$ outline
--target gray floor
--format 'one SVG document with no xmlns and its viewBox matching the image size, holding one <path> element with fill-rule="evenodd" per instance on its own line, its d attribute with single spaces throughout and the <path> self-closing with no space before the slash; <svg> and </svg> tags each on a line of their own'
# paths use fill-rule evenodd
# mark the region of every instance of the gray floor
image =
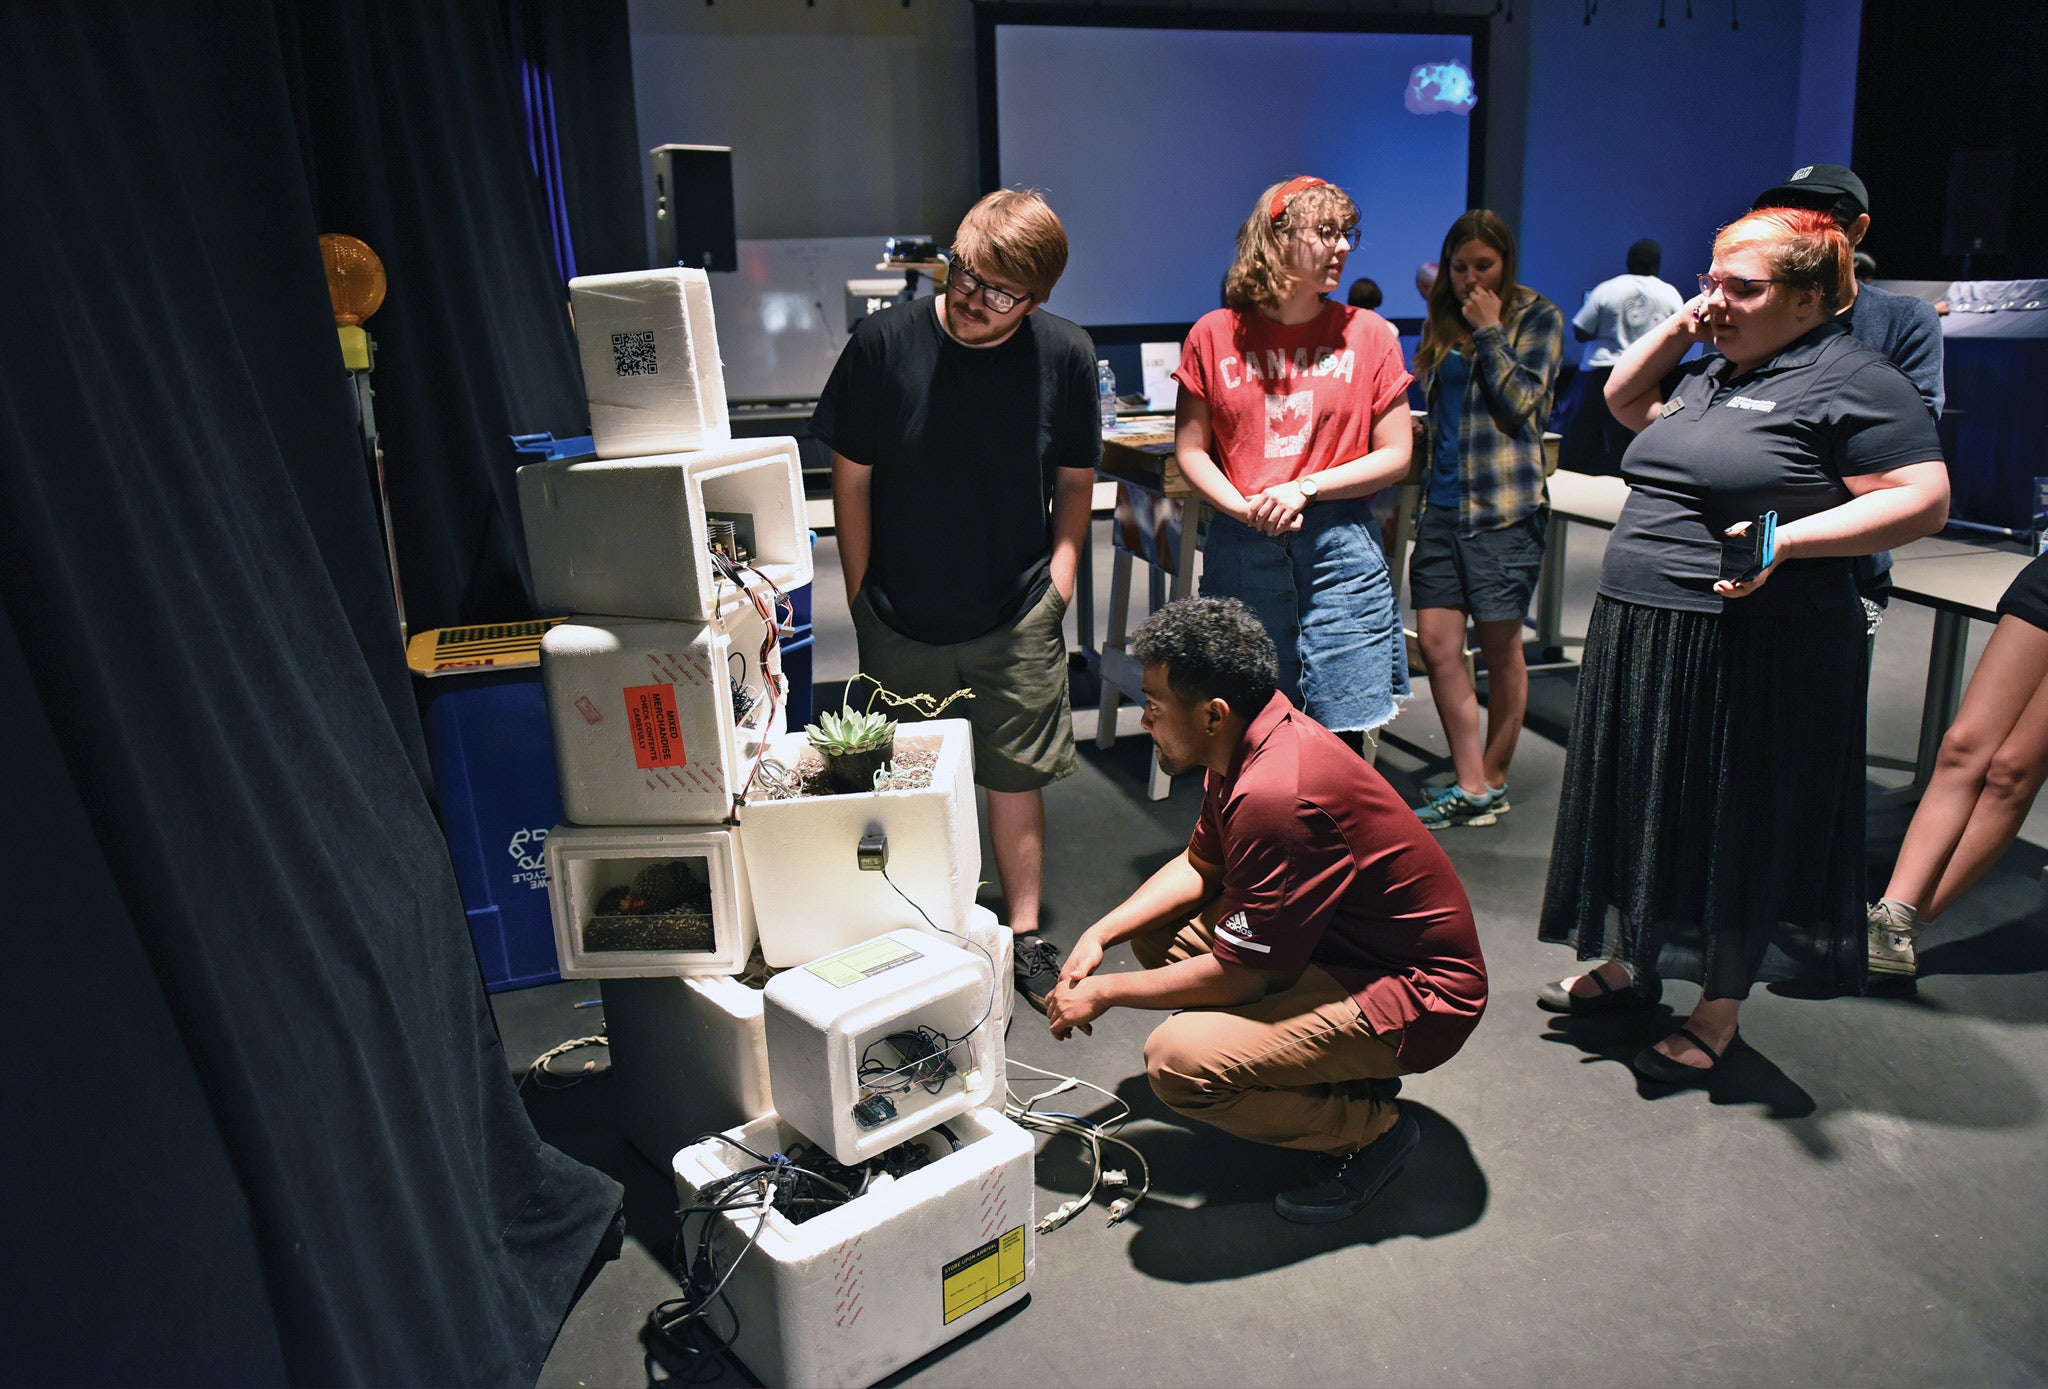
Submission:
<svg viewBox="0 0 2048 1389">
<path fill-rule="evenodd" d="M 1152 1162 L 1155 1196 L 1114 1229 L 1095 1211 L 1042 1238 L 1029 1303 L 912 1365 L 889 1382 L 915 1385 L 1685 1384 L 2048 1384 L 2048 1236 L 2043 1089 L 2048 1072 L 2048 929 L 2041 882 L 2048 821 L 2040 810 L 1998 870 L 1923 938 L 1923 981 L 1911 997 L 1812 1001 L 1760 990 L 1743 1011 L 1743 1050 L 1708 1092 L 1651 1093 L 1623 1062 L 1671 1020 L 1559 1020 L 1533 1007 L 1532 989 L 1572 970 L 1567 952 L 1534 941 L 1573 687 L 1568 671 L 1535 677 L 1529 727 L 1514 768 L 1514 811 L 1496 828 L 1454 830 L 1443 839 L 1472 894 L 1491 971 L 1493 1004 L 1468 1046 L 1442 1069 L 1410 1080 L 1404 1098 L 1425 1129 L 1418 1157 L 1364 1214 L 1329 1228 L 1287 1226 L 1265 1204 L 1304 1160 L 1180 1123 L 1151 1101 L 1138 1056 L 1149 1018 L 1117 1011 L 1088 1038 L 1058 1045 L 1026 1009 L 1008 1036 L 1012 1056 L 1117 1090 L 1140 1115 L 1127 1131 Z M 626 1182 L 629 1238 L 571 1312 L 540 1380 L 546 1386 L 641 1384 L 673 1377 L 640 1338 L 646 1311 L 676 1289 L 664 1266 L 676 1220 L 667 1176 L 624 1144 L 602 1068 L 571 1090 L 526 1093 L 543 1136 Z M 1142 795 L 1148 743 L 1136 735 L 1103 754 L 1084 744 L 1081 772 L 1049 791 L 1048 932 L 1065 942 L 1186 841 L 1199 793 L 1187 777 L 1159 804 Z M 1924 611 L 1897 606 L 1879 636 L 1871 709 L 1871 874 L 1881 884 L 1910 810 L 1883 797 L 1912 755 L 1931 623 Z M 496 996 L 494 1005 L 515 1068 L 559 1040 L 596 1031 L 595 985 L 575 982 Z M 1381 768 L 1403 792 L 1446 775 L 1441 732 L 1422 688 L 1384 746 Z M 818 679 L 845 679 L 854 665 L 830 539 L 819 546 Z M 1046 1140 L 1038 1160 L 1041 1211 L 1078 1190 L 1083 1176 L 1071 1144 Z M 1567 631 L 1583 631 L 1601 538 L 1576 533 Z M 752 1382 L 729 1366 L 711 1384 Z"/>
</svg>

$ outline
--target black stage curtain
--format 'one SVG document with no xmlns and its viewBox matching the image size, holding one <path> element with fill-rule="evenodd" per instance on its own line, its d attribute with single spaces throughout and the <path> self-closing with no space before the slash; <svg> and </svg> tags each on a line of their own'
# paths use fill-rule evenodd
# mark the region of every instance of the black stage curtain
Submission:
<svg viewBox="0 0 2048 1389">
<path fill-rule="evenodd" d="M 410 426 L 400 468 L 462 470 L 436 450 L 481 440 L 513 406 L 544 415 L 578 394 L 553 286 L 532 280 L 521 248 L 541 245 L 513 160 L 496 157 L 503 56 L 459 6 L 137 1 L 0 7 L 0 335 L 0 716 L 5 716 L 13 954 L 5 974 L 6 1015 L 33 1050 L 8 1067 L 6 1248 L 14 1274 L 0 1376 L 10 1382 L 529 1384 L 620 1201 L 616 1184 L 538 1141 L 495 1034 L 422 770 L 420 741 L 314 240 L 346 189 L 368 188 L 356 227 L 394 268 L 380 403 Z M 492 532 L 444 533 L 454 574 Z M 454 505 L 402 517 L 417 538 L 453 520 Z M 335 132 L 346 117 L 369 131 L 346 151 Z"/>
<path fill-rule="evenodd" d="M 561 437 L 588 432 L 588 418 L 564 287 L 552 265 L 543 197 L 528 160 L 502 11 L 484 4 L 419 4 L 412 0 L 275 0 L 320 231 L 346 232 L 368 243 L 384 263 L 390 284 L 384 306 L 366 325 L 376 344 L 376 401 L 408 619 L 413 630 L 531 616 L 530 585 L 518 517 L 511 434 L 550 431 Z"/>
<path fill-rule="evenodd" d="M 647 269 L 651 263 L 647 239 L 647 212 L 634 96 L 628 0 L 507 0 L 529 52 L 549 72 L 565 202 L 578 273 L 586 275 Z"/>
</svg>

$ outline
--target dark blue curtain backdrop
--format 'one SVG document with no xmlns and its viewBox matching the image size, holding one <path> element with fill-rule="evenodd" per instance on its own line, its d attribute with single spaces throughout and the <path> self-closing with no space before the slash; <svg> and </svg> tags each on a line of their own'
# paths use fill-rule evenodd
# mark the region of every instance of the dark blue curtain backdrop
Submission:
<svg viewBox="0 0 2048 1389">
<path fill-rule="evenodd" d="M 568 219 L 551 72 L 548 67 L 545 46 L 531 24 L 530 12 L 539 7 L 532 0 L 514 0 L 507 8 L 511 54 L 520 98 L 529 162 L 543 193 L 549 239 L 558 273 L 565 283 L 577 275 L 573 233 Z"/>
<path fill-rule="evenodd" d="M 581 427 L 580 389 L 497 8 L 328 0 L 134 1 L 0 7 L 0 336 L 0 705 L 9 775 L 0 820 L 10 851 L 6 1017 L 34 1052 L 8 1068 L 0 1165 L 15 1181 L 0 1233 L 13 1272 L 0 1381 L 18 1383 L 530 1384 L 619 1203 L 616 1184 L 538 1141 L 492 1024 L 423 770 L 421 742 L 315 246 L 323 229 L 362 235 L 391 269 L 391 297 L 372 325 L 407 589 L 420 625 L 524 612 L 506 433 Z"/>
<path fill-rule="evenodd" d="M 634 91 L 627 0 L 505 0 L 513 57 L 519 77 L 529 136 L 529 153 L 548 199 L 550 227 L 563 276 L 648 269 Z"/>
</svg>

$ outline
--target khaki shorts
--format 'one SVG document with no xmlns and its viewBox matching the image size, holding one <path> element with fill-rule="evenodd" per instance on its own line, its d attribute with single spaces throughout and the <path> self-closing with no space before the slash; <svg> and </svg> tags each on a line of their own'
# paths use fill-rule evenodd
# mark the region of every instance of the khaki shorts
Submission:
<svg viewBox="0 0 2048 1389">
<path fill-rule="evenodd" d="M 896 695 L 928 694 L 940 699 L 963 687 L 973 689 L 975 698 L 958 701 L 943 716 L 965 718 L 972 725 L 975 782 L 998 792 L 1031 792 L 1072 773 L 1078 766 L 1068 693 L 1067 656 L 1063 626 L 1067 605 L 1050 584 L 1043 597 L 1011 624 L 965 642 L 942 645 L 923 644 L 899 634 L 877 616 L 862 591 L 851 604 L 861 669 Z M 913 710 L 892 709 L 888 712 L 909 722 L 919 718 Z"/>
</svg>

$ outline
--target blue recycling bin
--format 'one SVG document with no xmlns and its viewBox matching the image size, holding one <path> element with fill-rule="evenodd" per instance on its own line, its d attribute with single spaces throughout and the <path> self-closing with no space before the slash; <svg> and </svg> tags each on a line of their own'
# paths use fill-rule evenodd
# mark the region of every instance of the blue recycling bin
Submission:
<svg viewBox="0 0 2048 1389">
<path fill-rule="evenodd" d="M 543 850 L 548 831 L 562 819 L 561 800 L 540 672 L 536 665 L 506 670 L 455 671 L 420 680 L 428 749 L 444 830 L 486 988 L 492 993 L 557 981 L 559 976 Z"/>
<path fill-rule="evenodd" d="M 783 638 L 781 645 L 782 667 L 787 684 L 787 728 L 792 731 L 799 731 L 814 719 L 814 682 L 813 661 L 815 636 L 807 625 L 796 636 Z"/>
</svg>

